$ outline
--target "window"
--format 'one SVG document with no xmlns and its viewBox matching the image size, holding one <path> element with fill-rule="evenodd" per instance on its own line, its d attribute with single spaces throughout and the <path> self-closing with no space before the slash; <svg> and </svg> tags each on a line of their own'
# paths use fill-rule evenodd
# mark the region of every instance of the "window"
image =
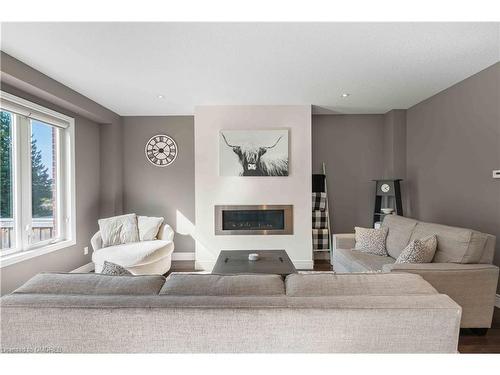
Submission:
<svg viewBox="0 0 500 375">
<path fill-rule="evenodd" d="M 48 124 L 31 119 L 31 195 L 32 207 L 31 205 L 32 218 L 31 243 L 35 244 L 49 240 L 53 240 L 58 238 L 57 224 L 58 224 L 57 205 L 57 143 L 58 129 Z"/>
<path fill-rule="evenodd" d="M 74 161 L 74 120 L 66 116 L 1 91 L 0 112 L 0 252 L 2 266 L 67 246 L 75 244 L 75 236 Z"/>
</svg>

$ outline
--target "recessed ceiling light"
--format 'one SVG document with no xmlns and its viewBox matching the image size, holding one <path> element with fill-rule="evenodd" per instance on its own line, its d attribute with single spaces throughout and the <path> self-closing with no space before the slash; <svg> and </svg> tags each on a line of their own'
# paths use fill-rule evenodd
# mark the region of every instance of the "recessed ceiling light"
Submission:
<svg viewBox="0 0 500 375">
<path fill-rule="evenodd" d="M 342 93 L 341 96 L 342 98 L 346 98 L 350 96 L 350 94 L 348 93 Z"/>
<path fill-rule="evenodd" d="M 160 95 L 162 94 L 156 96 L 158 97 L 156 98 L 160 99 L 164 99 L 164 95 Z"/>
</svg>

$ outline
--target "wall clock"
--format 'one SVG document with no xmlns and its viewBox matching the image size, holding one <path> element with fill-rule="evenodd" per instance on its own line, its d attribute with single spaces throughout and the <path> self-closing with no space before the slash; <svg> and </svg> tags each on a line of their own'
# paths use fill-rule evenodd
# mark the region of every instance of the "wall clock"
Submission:
<svg viewBox="0 0 500 375">
<path fill-rule="evenodd" d="M 388 193 L 390 190 L 390 185 L 384 183 L 384 184 L 381 185 L 381 191 L 385 193 Z"/>
<path fill-rule="evenodd" d="M 167 135 L 160 134 L 154 136 L 150 138 L 146 144 L 145 149 L 145 153 L 147 158 L 149 162 L 158 167 L 164 167 L 168 166 L 173 163 L 177 156 L 178 152 L 178 148 L 176 143 L 171 137 Z"/>
</svg>

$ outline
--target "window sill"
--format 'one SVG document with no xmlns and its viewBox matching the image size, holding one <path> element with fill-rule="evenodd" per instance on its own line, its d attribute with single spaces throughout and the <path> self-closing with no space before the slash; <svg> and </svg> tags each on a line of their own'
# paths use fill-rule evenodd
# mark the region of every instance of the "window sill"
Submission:
<svg viewBox="0 0 500 375">
<path fill-rule="evenodd" d="M 72 246 L 76 245 L 76 240 L 65 240 L 57 243 L 26 251 L 21 251 L 11 254 L 0 257 L 0 268 L 6 267 L 29 259 L 43 255 Z"/>
</svg>

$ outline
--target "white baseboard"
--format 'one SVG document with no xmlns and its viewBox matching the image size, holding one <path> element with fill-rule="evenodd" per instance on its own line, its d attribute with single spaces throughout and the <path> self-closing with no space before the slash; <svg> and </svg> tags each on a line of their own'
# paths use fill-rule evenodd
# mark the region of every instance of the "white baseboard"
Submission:
<svg viewBox="0 0 500 375">
<path fill-rule="evenodd" d="M 312 270 L 314 267 L 314 261 L 312 260 L 292 260 L 292 262 L 294 265 L 296 269 L 305 270 Z"/>
<path fill-rule="evenodd" d="M 69 272 L 74 273 L 87 273 L 94 270 L 94 264 L 95 263 L 91 262 Z"/>
<path fill-rule="evenodd" d="M 191 261 L 195 260 L 195 253 L 193 252 L 174 252 L 172 255 L 172 261 Z"/>
<path fill-rule="evenodd" d="M 195 260 L 195 270 L 198 271 L 211 271 L 215 265 L 215 261 L 199 261 Z"/>
<path fill-rule="evenodd" d="M 495 305 L 498 308 L 500 308 L 500 294 L 496 294 Z"/>
</svg>

